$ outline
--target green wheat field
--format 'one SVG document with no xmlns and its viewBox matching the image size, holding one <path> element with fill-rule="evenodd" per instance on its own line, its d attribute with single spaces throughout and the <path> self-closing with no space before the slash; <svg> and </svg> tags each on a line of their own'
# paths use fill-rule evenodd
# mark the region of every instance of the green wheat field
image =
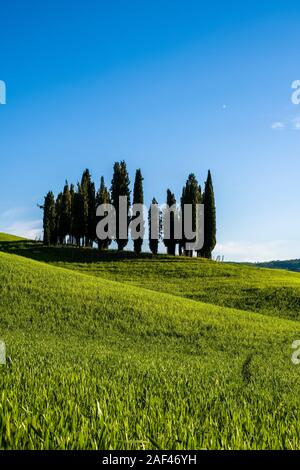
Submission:
<svg viewBox="0 0 300 470">
<path fill-rule="evenodd" d="M 291 362 L 292 342 L 300 338 L 300 276 L 296 273 L 180 257 L 142 255 L 139 259 L 133 253 L 100 252 L 90 249 L 44 247 L 40 244 L 0 233 L 0 339 L 6 343 L 8 362 L 0 367 L 0 449 L 300 449 L 300 367 Z"/>
</svg>

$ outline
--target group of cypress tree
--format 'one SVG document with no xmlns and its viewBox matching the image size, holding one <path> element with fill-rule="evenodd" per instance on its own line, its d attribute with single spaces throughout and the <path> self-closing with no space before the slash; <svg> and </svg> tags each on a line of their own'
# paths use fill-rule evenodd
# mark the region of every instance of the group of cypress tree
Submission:
<svg viewBox="0 0 300 470">
<path fill-rule="evenodd" d="M 73 183 L 69 186 L 67 180 L 62 193 L 59 193 L 56 200 L 52 191 L 46 195 L 43 208 L 44 212 L 43 222 L 44 232 L 44 242 L 46 245 L 53 244 L 64 244 L 68 238 L 70 243 L 78 245 L 92 246 L 96 236 L 96 201 L 95 186 L 91 179 L 89 170 L 85 170 L 82 176 L 81 184 L 80 182 L 75 190 Z"/>
<path fill-rule="evenodd" d="M 131 203 L 130 181 L 125 161 L 114 163 L 112 182 L 109 190 L 106 185 L 102 176 L 97 193 L 88 168 L 84 171 L 80 183 L 78 182 L 76 188 L 66 182 L 63 190 L 56 198 L 51 190 L 44 199 L 43 212 L 44 245 L 52 245 L 68 243 L 73 245 L 91 247 L 97 242 L 99 250 L 106 250 L 110 245 L 113 239 L 108 235 L 107 240 L 99 240 L 96 236 L 96 225 L 100 218 L 96 216 L 96 208 L 103 204 L 112 204 L 116 212 L 116 235 L 114 239 L 120 252 L 124 249 L 128 242 L 128 236 L 125 238 L 119 234 L 119 196 L 127 196 L 127 213 L 129 214 Z M 162 241 L 167 249 L 168 254 L 175 255 L 177 246 L 179 254 L 184 254 L 191 257 L 193 252 L 185 250 L 186 239 L 176 237 L 175 223 L 184 224 L 184 205 L 189 203 L 192 207 L 193 229 L 196 230 L 196 204 L 204 203 L 204 244 L 201 250 L 197 251 L 197 256 L 210 258 L 216 243 L 216 214 L 213 185 L 210 171 L 209 170 L 203 194 L 194 174 L 190 174 L 183 189 L 180 201 L 181 211 L 170 212 L 170 233 L 164 239 L 163 228 L 164 211 L 158 210 L 158 238 L 152 238 L 151 215 L 154 206 L 150 206 L 148 214 L 149 230 L 149 247 L 152 254 L 157 254 L 159 249 L 159 242 Z M 141 170 L 136 170 L 133 193 L 133 204 L 144 204 L 143 181 Z M 141 238 L 133 240 L 135 254 L 140 254 L 142 250 L 145 228 L 144 222 L 139 222 L 137 226 Z M 175 195 L 168 188 L 166 202 L 169 207 L 177 206 Z M 127 227 L 140 214 L 133 214 L 127 216 Z M 158 204 L 154 197 L 150 204 Z"/>
<path fill-rule="evenodd" d="M 196 251 L 196 256 L 211 259 L 213 250 L 216 244 L 216 213 L 214 193 L 212 179 L 210 170 L 209 169 L 203 193 L 196 177 L 193 173 L 189 175 L 185 185 L 183 188 L 180 200 L 180 210 L 170 214 L 170 232 L 171 236 L 166 239 L 162 236 L 162 239 L 167 249 L 167 253 L 175 256 L 177 244 L 180 255 L 193 256 L 193 252 L 185 248 L 186 243 L 191 241 L 185 238 L 184 233 L 185 205 L 190 205 L 192 209 L 192 231 L 195 232 L 197 227 L 196 208 L 197 204 L 204 204 L 204 243 L 202 248 Z M 170 207 L 178 206 L 175 195 L 168 188 L 166 204 Z M 181 233 L 182 235 L 180 239 L 176 238 L 176 232 L 175 227 L 176 223 L 181 225 Z M 162 218 L 165 216 L 162 213 Z"/>
</svg>

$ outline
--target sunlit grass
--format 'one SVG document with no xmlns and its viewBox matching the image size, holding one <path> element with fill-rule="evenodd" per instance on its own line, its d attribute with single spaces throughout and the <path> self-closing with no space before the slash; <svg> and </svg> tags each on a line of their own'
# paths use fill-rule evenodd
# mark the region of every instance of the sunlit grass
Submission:
<svg viewBox="0 0 300 470">
<path fill-rule="evenodd" d="M 12 254 L 0 253 L 0 338 L 6 342 L 8 358 L 7 366 L 0 366 L 0 449 L 13 449 L 202 449 L 293 449 L 300 448 L 300 369 L 291 363 L 292 342 L 300 337 L 300 323 L 292 320 L 293 303 L 299 298 L 297 277 L 276 271 L 278 277 L 272 277 L 272 271 L 223 265 L 199 260 L 174 260 L 163 257 L 156 259 L 112 259 L 116 255 L 106 254 L 106 261 L 86 263 L 74 259 L 74 266 L 61 250 L 62 261 L 56 260 L 60 252 L 56 249 L 47 260 L 66 267 L 88 272 L 89 275 L 23 258 Z M 253 288 L 253 282 L 260 289 L 287 287 L 284 318 L 276 317 L 277 297 L 265 299 L 263 315 L 247 310 L 242 289 Z M 217 289 L 218 283 L 227 292 L 219 291 L 224 304 L 232 289 L 232 296 L 240 299 L 242 309 L 220 306 Z M 46 256 L 41 246 L 35 244 L 31 249 L 31 256 Z M 201 301 L 206 287 L 210 291 L 208 304 Z"/>
</svg>

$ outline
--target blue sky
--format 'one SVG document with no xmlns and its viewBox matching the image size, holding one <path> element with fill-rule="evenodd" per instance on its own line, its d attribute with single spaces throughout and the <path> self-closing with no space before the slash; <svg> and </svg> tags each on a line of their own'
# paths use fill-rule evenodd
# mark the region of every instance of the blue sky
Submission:
<svg viewBox="0 0 300 470">
<path fill-rule="evenodd" d="M 57 194 L 67 179 L 76 183 L 85 167 L 89 167 L 96 182 L 103 176 L 110 183 L 113 162 L 125 158 L 133 181 L 135 169 L 141 167 L 145 180 L 145 198 L 148 203 L 154 195 L 162 204 L 168 186 L 180 197 L 181 189 L 189 173 L 195 172 L 202 184 L 210 167 L 212 172 L 217 206 L 218 244 L 214 254 L 233 260 L 262 260 L 300 257 L 300 107 L 291 102 L 291 83 L 300 77 L 300 5 L 295 1 L 210 2 L 165 0 L 123 1 L 11 1 L 1 5 L 0 52 L 0 78 L 7 84 L 7 105 L 0 105 L 0 151 L 1 167 L 0 202 L 0 230 L 34 237 L 41 229 L 41 212 L 36 206 L 50 188 Z"/>
</svg>

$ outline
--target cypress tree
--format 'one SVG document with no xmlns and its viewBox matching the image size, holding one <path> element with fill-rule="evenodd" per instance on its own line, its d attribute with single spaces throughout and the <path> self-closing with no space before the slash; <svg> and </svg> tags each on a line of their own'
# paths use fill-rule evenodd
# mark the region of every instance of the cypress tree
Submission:
<svg viewBox="0 0 300 470">
<path fill-rule="evenodd" d="M 83 173 L 81 183 L 81 192 L 83 200 L 83 210 L 84 232 L 84 246 L 90 246 L 92 242 L 91 242 L 90 238 L 91 211 L 91 207 L 94 201 L 90 201 L 91 189 L 91 185 L 92 183 L 90 173 L 87 168 Z"/>
<path fill-rule="evenodd" d="M 162 221 L 162 215 L 157 202 L 155 198 L 153 198 L 149 209 L 148 216 L 149 236 L 149 247 L 152 253 L 155 255 L 158 253 L 159 241 L 161 237 Z M 158 215 L 158 238 L 152 238 L 152 214 L 153 210 L 151 206 L 156 205 L 158 214 L 155 215 Z"/>
<path fill-rule="evenodd" d="M 187 240 L 184 234 L 185 212 L 184 204 L 188 204 L 192 206 L 192 226 L 191 228 L 195 233 L 196 229 L 196 205 L 201 203 L 201 189 L 196 178 L 195 174 L 190 174 L 182 191 L 181 204 L 182 235 L 182 240 L 180 244 L 181 246 L 181 252 L 184 248 L 184 244 L 188 242 L 192 242 L 194 240 Z M 192 251 L 185 251 L 186 256 L 191 256 L 193 255 Z"/>
<path fill-rule="evenodd" d="M 60 230 L 63 241 L 65 241 L 67 235 L 70 235 L 71 229 L 72 207 L 72 201 L 71 194 L 69 188 L 68 182 L 66 181 L 62 196 L 61 205 L 60 226 Z"/>
<path fill-rule="evenodd" d="M 176 244 L 180 242 L 178 241 L 175 232 L 175 227 L 178 223 L 178 213 L 176 209 L 174 214 L 173 210 L 170 213 L 169 225 L 170 223 L 169 232 L 169 238 L 165 238 L 166 234 L 164 233 L 164 239 L 164 243 L 167 249 L 167 253 L 171 255 L 175 255 L 176 251 Z M 176 205 L 176 199 L 174 194 L 168 189 L 167 192 L 167 199 L 166 203 L 169 208 Z M 165 229 L 167 221 L 167 211 L 165 210 L 163 215 L 164 221 L 164 231 L 165 233 Z"/>
<path fill-rule="evenodd" d="M 143 183 L 143 179 L 142 174 L 140 169 L 137 169 L 136 172 L 134 185 L 133 200 L 133 204 L 144 204 Z M 142 225 L 141 227 L 139 223 L 137 229 L 140 234 L 139 238 L 133 241 L 134 243 L 134 250 L 136 254 L 140 254 L 142 250 L 143 240 L 144 236 L 145 228 L 144 220 L 143 220 Z"/>
<path fill-rule="evenodd" d="M 184 186 L 182 190 L 181 203 L 181 215 L 182 233 L 182 238 L 179 242 L 179 255 L 181 255 L 184 253 L 185 249 L 185 245 L 184 228 L 184 207 L 183 207 L 186 202 L 186 187 Z"/>
<path fill-rule="evenodd" d="M 97 192 L 96 199 L 96 208 L 101 205 L 104 204 L 110 204 L 111 202 L 110 194 L 108 189 L 105 184 L 104 179 L 102 175 L 100 182 L 100 186 Z M 112 241 L 108 233 L 108 237 L 106 240 L 102 240 L 98 239 L 97 241 L 99 250 L 103 250 L 108 248 Z M 101 217 L 97 217 L 96 223 L 103 218 Z"/>
<path fill-rule="evenodd" d="M 43 221 L 44 241 L 44 245 L 56 244 L 56 227 L 55 204 L 55 200 L 53 192 L 49 191 L 45 197 L 43 209 L 44 209 Z"/>
<path fill-rule="evenodd" d="M 59 193 L 56 199 L 55 205 L 56 223 L 56 242 L 60 244 L 64 243 L 63 242 L 63 234 L 61 224 L 61 219 L 62 199 L 62 193 Z"/>
<path fill-rule="evenodd" d="M 116 212 L 116 241 L 118 246 L 118 250 L 121 251 L 124 249 L 128 242 L 128 231 L 129 219 L 130 197 L 130 182 L 125 161 L 123 161 L 114 163 L 113 176 L 111 186 L 111 200 Z M 127 234 L 126 239 L 120 231 L 119 218 L 120 214 L 119 197 L 122 196 L 127 196 Z"/>
<path fill-rule="evenodd" d="M 81 238 L 83 241 L 85 234 L 85 228 L 86 226 L 85 215 L 84 196 L 82 192 L 79 182 L 77 185 L 77 189 L 74 194 L 72 219 L 73 221 L 73 232 L 77 246 L 80 246 L 81 242 Z"/>
<path fill-rule="evenodd" d="M 70 187 L 71 203 L 71 221 L 70 236 L 70 240 L 71 244 L 74 244 L 74 238 L 75 240 L 73 229 L 73 215 L 74 197 L 75 191 L 74 186 L 72 183 Z"/>
<path fill-rule="evenodd" d="M 205 188 L 202 201 L 204 205 L 204 244 L 202 249 L 198 252 L 198 256 L 201 256 L 206 258 L 211 259 L 213 250 L 216 244 L 216 213 L 214 193 L 212 179 L 210 170 L 209 169 L 207 179 L 205 183 Z"/>
<path fill-rule="evenodd" d="M 96 239 L 96 195 L 95 186 L 94 182 L 90 181 L 90 183 L 88 187 L 88 235 L 89 245 L 93 247 L 93 244 Z"/>
</svg>

